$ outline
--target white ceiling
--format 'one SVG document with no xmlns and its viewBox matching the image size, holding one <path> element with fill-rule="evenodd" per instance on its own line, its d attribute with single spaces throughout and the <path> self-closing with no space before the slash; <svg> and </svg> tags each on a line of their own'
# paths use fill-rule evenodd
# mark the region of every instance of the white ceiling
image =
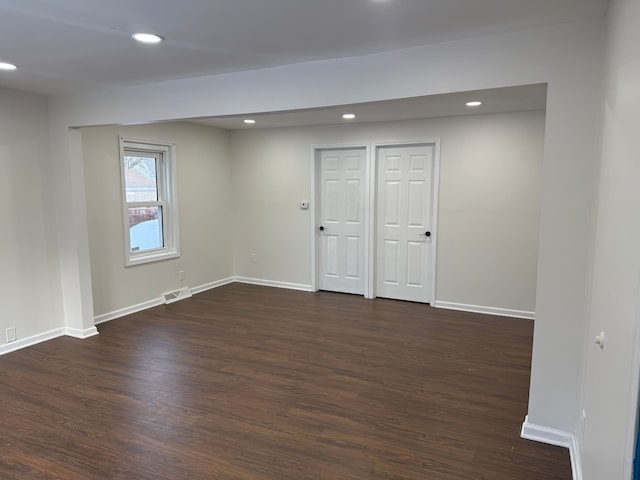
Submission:
<svg viewBox="0 0 640 480">
<path fill-rule="evenodd" d="M 353 56 L 535 26 L 600 17 L 606 13 L 607 0 L 109 0 L 0 0 L 0 60 L 19 64 L 17 72 L 0 72 L 0 86 L 50 94 L 160 82 L 169 80 L 330 58 Z M 150 46 L 137 44 L 129 36 L 136 31 L 155 32 L 167 38 L 163 44 Z"/>
<path fill-rule="evenodd" d="M 530 85 L 445 94 L 339 106 L 319 109 L 254 114 L 250 115 L 189 119 L 189 121 L 231 130 L 301 126 L 364 123 L 405 120 L 451 116 L 541 110 L 546 109 L 546 84 Z M 466 102 L 477 100 L 484 102 L 481 106 L 470 108 L 465 105 Z M 347 121 L 341 118 L 344 113 L 356 113 L 356 119 Z M 247 125 L 242 122 L 247 118 L 256 120 L 255 125 Z"/>
</svg>

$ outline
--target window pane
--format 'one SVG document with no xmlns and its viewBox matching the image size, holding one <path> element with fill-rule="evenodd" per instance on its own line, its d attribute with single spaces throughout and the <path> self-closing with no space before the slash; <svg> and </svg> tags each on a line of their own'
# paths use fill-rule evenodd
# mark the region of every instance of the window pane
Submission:
<svg viewBox="0 0 640 480">
<path fill-rule="evenodd" d="M 132 253 L 162 248 L 164 247 L 163 234 L 162 207 L 140 207 L 128 209 L 129 214 L 130 234 L 130 247 Z"/>
<path fill-rule="evenodd" d="M 126 202 L 135 202 L 158 201 L 156 158 L 154 157 L 134 156 L 124 155 L 126 198 Z"/>
</svg>

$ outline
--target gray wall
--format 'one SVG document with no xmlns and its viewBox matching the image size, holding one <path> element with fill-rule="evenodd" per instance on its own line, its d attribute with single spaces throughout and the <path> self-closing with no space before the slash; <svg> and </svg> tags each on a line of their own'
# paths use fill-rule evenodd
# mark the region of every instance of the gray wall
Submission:
<svg viewBox="0 0 640 480">
<path fill-rule="evenodd" d="M 308 286 L 312 284 L 310 222 L 310 212 L 298 209 L 300 199 L 311 199 L 311 145 L 367 143 L 379 140 L 407 141 L 439 137 L 441 146 L 439 241 L 436 300 L 469 306 L 534 313 L 535 305 L 539 211 L 540 178 L 544 137 L 544 111 L 346 126 L 246 130 L 231 132 L 184 122 L 137 126 L 90 127 L 82 129 L 82 138 L 94 311 L 98 321 L 122 310 L 153 301 L 165 292 L 185 286 L 194 288 L 234 276 Z M 124 253 L 118 135 L 176 143 L 181 258 L 124 268 Z M 178 282 L 178 271 L 185 272 L 185 282 Z M 250 253 L 256 254 L 255 263 L 249 261 Z"/>
<path fill-rule="evenodd" d="M 5 341 L 5 329 L 15 326 L 18 342 L 30 337 L 61 329 L 64 325 L 62 310 L 57 251 L 55 238 L 52 234 L 55 223 L 52 208 L 52 192 L 48 183 L 50 171 L 48 143 L 47 106 L 46 97 L 0 88 L 0 205 L 0 263 L 2 270 L 0 277 L 0 302 L 2 309 L 0 316 L 0 353 L 17 344 L 7 345 Z"/>
<path fill-rule="evenodd" d="M 608 26 L 608 45 L 604 104 L 603 143 L 600 161 L 599 201 L 597 207 L 597 227 L 594 254 L 592 292 L 589 309 L 590 323 L 585 344 L 586 365 L 581 404 L 586 413 L 586 424 L 578 429 L 585 480 L 630 479 L 635 436 L 638 388 L 638 359 L 640 340 L 638 335 L 640 304 L 640 217 L 637 212 L 640 201 L 640 158 L 637 141 L 640 120 L 640 1 L 615 1 L 609 13 Z M 593 340 L 601 331 L 605 331 L 605 346 L 601 351 Z"/>
<path fill-rule="evenodd" d="M 235 265 L 238 276 L 308 285 L 312 284 L 310 230 L 311 210 L 302 211 L 297 207 L 300 200 L 311 199 L 311 145 L 342 145 L 375 142 L 440 139 L 441 157 L 436 299 L 457 304 L 533 312 L 535 307 L 539 219 L 539 203 L 544 137 L 544 112 L 525 112 L 512 114 L 478 115 L 427 120 L 329 127 L 290 128 L 234 131 L 231 135 L 233 199 L 235 226 Z M 251 263 L 248 256 L 256 253 L 255 263 Z"/>
<path fill-rule="evenodd" d="M 82 138 L 94 309 L 95 315 L 99 316 L 156 299 L 166 292 L 186 286 L 195 287 L 231 277 L 233 273 L 229 150 L 228 133 L 223 130 L 187 123 L 165 123 L 153 125 L 82 128 Z M 124 247 L 118 135 L 129 137 L 175 143 L 181 256 L 179 258 L 129 267 L 124 266 Z M 178 271 L 184 271 L 185 279 L 182 283 L 178 278 Z"/>
</svg>

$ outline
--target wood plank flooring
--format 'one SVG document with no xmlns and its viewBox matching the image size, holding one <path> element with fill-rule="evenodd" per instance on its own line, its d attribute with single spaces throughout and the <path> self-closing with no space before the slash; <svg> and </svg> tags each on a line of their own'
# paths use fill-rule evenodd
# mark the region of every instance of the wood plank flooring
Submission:
<svg viewBox="0 0 640 480">
<path fill-rule="evenodd" d="M 530 321 L 448 311 L 410 303 L 329 293 L 308 293 L 237 284 L 231 284 L 167 306 L 161 306 L 98 326 L 101 335 L 84 340 L 63 337 L 0 357 L 0 479 L 42 479 L 87 480 L 123 479 L 312 480 L 545 480 L 570 480 L 571 474 L 568 450 L 519 439 L 519 429 L 526 413 L 533 325 Z"/>
</svg>

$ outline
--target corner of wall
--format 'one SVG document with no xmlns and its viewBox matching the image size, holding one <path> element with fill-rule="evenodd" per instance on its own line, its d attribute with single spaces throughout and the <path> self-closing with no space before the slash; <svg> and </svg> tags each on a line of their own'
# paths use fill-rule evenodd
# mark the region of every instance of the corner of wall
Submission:
<svg viewBox="0 0 640 480">
<path fill-rule="evenodd" d="M 571 460 L 572 476 L 573 480 L 582 480 L 582 467 L 580 457 L 580 450 L 579 443 L 575 434 L 571 432 L 567 432 L 539 425 L 531 424 L 528 420 L 528 414 L 523 423 L 521 431 L 521 438 L 561 447 L 568 448 Z"/>
</svg>

